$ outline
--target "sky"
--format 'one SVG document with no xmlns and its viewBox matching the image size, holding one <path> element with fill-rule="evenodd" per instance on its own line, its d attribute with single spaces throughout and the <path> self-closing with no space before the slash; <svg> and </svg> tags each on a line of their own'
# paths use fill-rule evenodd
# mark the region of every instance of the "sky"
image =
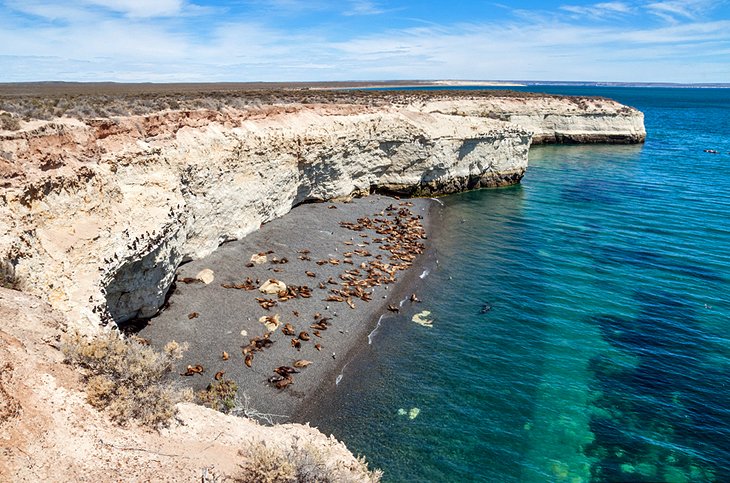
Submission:
<svg viewBox="0 0 730 483">
<path fill-rule="evenodd" d="M 562 1 L 544 1 L 323 0 L 0 0 L 0 82 L 39 81 L 194 82 L 434 79 L 653 82 L 703 83 L 730 82 L 730 0 Z"/>
</svg>

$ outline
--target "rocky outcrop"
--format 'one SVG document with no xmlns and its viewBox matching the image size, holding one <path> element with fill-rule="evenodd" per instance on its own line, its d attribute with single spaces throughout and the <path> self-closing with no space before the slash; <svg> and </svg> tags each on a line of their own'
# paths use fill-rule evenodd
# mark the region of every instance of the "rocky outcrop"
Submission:
<svg viewBox="0 0 730 483">
<path fill-rule="evenodd" d="M 349 196 L 378 190 L 419 195 L 430 195 L 519 182 L 527 167 L 529 147 L 534 135 L 539 141 L 641 141 L 644 135 L 641 113 L 609 101 L 567 101 L 549 97 L 469 99 L 440 99 L 380 107 L 357 105 L 274 105 L 243 110 L 162 112 L 154 115 L 87 121 L 63 120 L 27 123 L 20 131 L 0 133 L 0 169 L 4 183 L 0 198 L 0 274 L 7 283 L 44 298 L 80 328 L 90 328 L 105 320 L 121 321 L 153 315 L 158 310 L 180 262 L 204 256 L 226 241 L 240 238 L 303 202 Z"/>
<path fill-rule="evenodd" d="M 498 98 L 476 99 L 468 104 L 452 100 L 442 100 L 429 103 L 422 108 L 427 112 L 441 112 L 465 116 L 482 116 L 503 120 L 532 133 L 532 144 L 556 144 L 591 143 L 630 144 L 643 142 L 646 136 L 643 114 L 637 110 L 608 99 L 581 97 L 553 97 L 548 96 L 536 98 Z"/>
</svg>

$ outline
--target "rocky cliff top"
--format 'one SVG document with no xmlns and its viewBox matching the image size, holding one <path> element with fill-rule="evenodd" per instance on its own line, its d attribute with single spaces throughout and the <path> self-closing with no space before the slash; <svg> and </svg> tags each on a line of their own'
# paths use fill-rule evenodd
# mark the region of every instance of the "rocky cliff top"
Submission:
<svg viewBox="0 0 730 483">
<path fill-rule="evenodd" d="M 221 110 L 225 108 L 239 109 L 274 104 L 354 104 L 370 106 L 404 106 L 414 103 L 439 100 L 465 100 L 498 98 L 515 100 L 554 99 L 581 107 L 593 101 L 613 101 L 595 97 L 578 97 L 503 90 L 386 90 L 358 89 L 362 84 L 341 82 L 337 83 L 228 83 L 206 84 L 125 84 L 103 83 L 40 83 L 0 84 L 0 109 L 20 119 L 50 119 L 63 116 L 81 119 L 148 114 L 166 110 L 189 110 L 204 109 Z M 371 83 L 371 87 L 390 87 L 402 85 L 428 87 L 429 84 L 416 81 Z"/>
</svg>

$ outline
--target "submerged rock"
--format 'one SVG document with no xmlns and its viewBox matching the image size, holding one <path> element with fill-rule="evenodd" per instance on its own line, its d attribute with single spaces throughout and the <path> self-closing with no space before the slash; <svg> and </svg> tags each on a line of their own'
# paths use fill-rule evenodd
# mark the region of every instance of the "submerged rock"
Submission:
<svg viewBox="0 0 730 483">
<path fill-rule="evenodd" d="M 416 314 L 412 317 L 412 321 L 420 325 L 425 327 L 432 328 L 433 326 L 433 320 L 426 318 L 431 315 L 431 311 L 425 310 Z"/>
</svg>

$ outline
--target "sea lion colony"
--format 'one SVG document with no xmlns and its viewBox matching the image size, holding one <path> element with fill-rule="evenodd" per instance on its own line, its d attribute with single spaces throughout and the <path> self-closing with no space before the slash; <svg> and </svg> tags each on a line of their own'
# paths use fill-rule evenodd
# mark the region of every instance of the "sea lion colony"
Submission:
<svg viewBox="0 0 730 483">
<path fill-rule="evenodd" d="M 296 323 L 293 319 L 302 320 L 300 312 L 294 310 L 290 321 L 283 322 L 280 313 L 288 300 L 303 298 L 311 298 L 317 289 L 324 292 L 322 301 L 345 304 L 352 309 L 356 309 L 356 301 L 371 302 L 373 296 L 372 287 L 394 283 L 397 273 L 410 267 L 415 259 L 425 248 L 422 240 L 426 239 L 426 234 L 421 222 L 422 216 L 413 214 L 410 208 L 414 204 L 405 200 L 397 205 L 392 204 L 372 217 L 362 217 L 353 222 L 341 221 L 340 226 L 358 234 L 345 241 L 346 250 L 340 259 L 332 257 L 313 261 L 310 257 L 310 250 L 304 248 L 297 250 L 298 259 L 312 263 L 313 267 L 303 272 L 308 278 L 318 279 L 316 268 L 325 265 L 348 267 L 337 276 L 315 281 L 315 289 L 305 285 L 286 284 L 274 278 L 266 280 L 245 276 L 242 282 L 220 284 L 225 289 L 260 292 L 270 296 L 253 298 L 265 313 L 258 319 L 265 329 L 263 334 L 249 339 L 248 344 L 240 348 L 244 363 L 249 368 L 253 367 L 257 353 L 264 351 L 275 343 L 287 340 L 293 351 L 300 351 L 303 344 L 311 343 L 318 352 L 322 351 L 326 334 L 334 319 L 318 313 L 312 314 L 309 322 Z M 279 365 L 273 369 L 274 374 L 266 380 L 276 389 L 284 389 L 294 382 L 294 376 L 313 362 L 299 358 L 289 365 Z M 266 257 L 275 253 L 273 249 L 253 255 L 245 266 L 250 268 L 257 264 L 270 263 L 269 270 L 279 273 L 284 271 L 281 267 L 289 262 L 286 257 Z M 204 368 L 200 364 L 191 366 L 181 375 L 190 376 L 204 373 Z M 191 278 L 178 278 L 179 282 L 192 283 Z M 219 371 L 216 375 L 219 381 L 225 371 Z M 393 305 L 389 305 L 388 310 L 397 311 Z M 224 353 L 223 361 L 228 360 L 228 354 Z M 414 293 L 410 300 L 418 301 Z"/>
</svg>

